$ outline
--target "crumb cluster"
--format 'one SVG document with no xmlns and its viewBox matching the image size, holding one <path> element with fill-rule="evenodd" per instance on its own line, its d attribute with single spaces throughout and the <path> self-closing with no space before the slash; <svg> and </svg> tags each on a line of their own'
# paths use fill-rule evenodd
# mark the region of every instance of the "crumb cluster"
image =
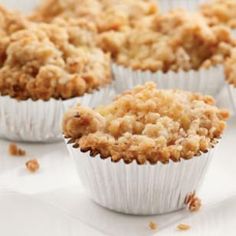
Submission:
<svg viewBox="0 0 236 236">
<path fill-rule="evenodd" d="M 151 221 L 149 224 L 149 228 L 152 230 L 157 230 L 158 228 L 157 224 L 155 222 Z"/>
<path fill-rule="evenodd" d="M 179 90 L 157 90 L 154 83 L 146 83 L 120 95 L 109 105 L 103 107 L 99 107 L 94 110 L 80 106 L 74 107 L 67 112 L 64 117 L 63 128 L 65 137 L 70 138 L 69 142 L 74 144 L 74 147 L 79 147 L 82 152 L 90 151 L 90 155 L 93 156 L 100 154 L 101 158 L 106 158 L 111 157 L 113 162 L 117 162 L 123 159 L 125 163 L 130 163 L 135 160 L 139 164 L 143 164 L 147 162 L 154 164 L 158 162 L 167 163 L 171 160 L 178 162 L 181 158 L 189 159 L 209 150 L 217 141 L 221 136 L 225 127 L 225 121 L 229 115 L 227 111 L 219 109 L 214 106 L 214 101 L 211 97 Z"/>
<path fill-rule="evenodd" d="M 178 230 L 181 231 L 186 231 L 190 229 L 191 227 L 189 225 L 185 224 L 179 224 L 177 227 Z"/>
<path fill-rule="evenodd" d="M 40 165 L 39 164 L 37 160 L 35 159 L 27 161 L 25 165 L 26 165 L 26 167 L 29 171 L 33 173 L 39 170 Z"/>
<path fill-rule="evenodd" d="M 98 45 L 105 51 L 111 53 L 113 60 L 117 63 L 126 67 L 130 67 L 136 70 L 149 70 L 153 72 L 160 71 L 166 72 L 169 71 L 177 71 L 181 70 L 188 71 L 192 69 L 196 70 L 200 68 L 207 68 L 213 65 L 222 63 L 227 56 L 229 56 L 231 48 L 235 44 L 227 27 L 221 26 L 210 27 L 205 20 L 200 14 L 195 14 L 182 10 L 176 10 L 162 15 L 157 13 L 148 23 L 145 19 L 140 23 L 138 27 L 127 28 L 122 31 L 110 31 L 102 33 L 98 37 Z"/>
<path fill-rule="evenodd" d="M 236 87 L 236 49 L 233 49 L 231 53 L 231 56 L 226 60 L 225 67 L 225 76 L 228 83 L 234 85 L 232 86 Z"/>
<path fill-rule="evenodd" d="M 78 5 L 78 1 L 74 0 L 45 0 L 32 15 L 31 19 L 38 21 L 45 21 L 49 22 L 56 17 L 70 18 L 72 17 L 77 18 L 82 18 L 94 23 L 99 32 L 102 32 L 112 30 L 118 31 L 128 26 L 132 26 L 138 24 L 140 19 L 144 17 L 148 17 L 158 12 L 157 6 L 154 0 L 81 0 Z"/>
<path fill-rule="evenodd" d="M 201 207 L 202 206 L 201 201 L 196 195 L 195 192 L 192 193 L 186 196 L 185 200 L 185 204 L 186 204 L 189 210 L 189 211 L 194 212 L 198 211 Z"/>
<path fill-rule="evenodd" d="M 51 98 L 62 99 L 66 99 L 79 96 L 98 88 L 103 85 L 110 82 L 111 78 L 110 59 L 109 55 L 105 54 L 101 49 L 91 46 L 91 35 L 86 33 L 86 29 L 92 27 L 86 22 L 71 20 L 73 24 L 68 27 L 65 26 L 66 22 L 55 18 L 55 22 L 51 24 L 43 23 L 33 24 L 35 23 L 28 24 L 27 28 L 20 30 L 0 39 L 0 45 L 1 51 L 0 58 L 2 59 L 0 65 L 0 89 L 1 95 L 9 95 L 14 98 L 22 100 L 30 98 L 34 100 L 40 99 L 47 100 Z M 78 27 L 82 28 L 81 32 Z"/>
<path fill-rule="evenodd" d="M 10 145 L 9 143 L 8 151 L 10 155 L 15 156 L 24 156 L 26 155 L 26 151 L 21 148 L 16 145 L 18 144 L 12 143 Z"/>
<path fill-rule="evenodd" d="M 234 29 L 236 29 L 236 1 L 234 0 L 211 0 L 201 5 L 201 11 L 202 13 L 206 18 L 210 26 L 211 25 L 217 25 L 221 24 L 226 25 Z"/>
</svg>

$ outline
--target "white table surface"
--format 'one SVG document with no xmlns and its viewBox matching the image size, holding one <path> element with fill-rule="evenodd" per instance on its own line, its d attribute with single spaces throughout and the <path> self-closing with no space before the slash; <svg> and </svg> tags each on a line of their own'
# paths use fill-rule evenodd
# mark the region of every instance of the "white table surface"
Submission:
<svg viewBox="0 0 236 236">
<path fill-rule="evenodd" d="M 97 205 L 88 199 L 78 179 L 72 159 L 68 155 L 64 143 L 48 144 L 28 144 L 24 143 L 18 144 L 28 152 L 27 157 L 18 158 L 9 156 L 7 150 L 9 142 L 4 140 L 0 140 L 0 236 L 76 236 L 80 235 L 97 236 L 107 235 L 122 236 L 176 235 L 203 236 L 232 236 L 236 235 L 236 137 L 236 118 L 232 118 L 229 122 L 226 132 L 216 153 L 199 194 L 203 204 L 202 210 L 197 213 L 190 213 L 186 211 L 182 211 L 162 216 L 142 217 L 128 216 L 112 212 Z M 16 1 L 6 0 L 0 0 L 1 3 L 13 8 L 27 11 L 39 1 L 27 0 Z M 40 170 L 34 174 L 27 172 L 24 165 L 29 158 L 37 158 L 40 163 Z M 186 223 L 192 226 L 188 232 L 178 232 L 175 228 L 180 223 Z M 218 100 L 220 106 L 229 106 L 227 94 L 223 92 Z M 149 230 L 148 225 L 151 220 L 157 223 L 160 229 L 156 232 Z"/>
</svg>

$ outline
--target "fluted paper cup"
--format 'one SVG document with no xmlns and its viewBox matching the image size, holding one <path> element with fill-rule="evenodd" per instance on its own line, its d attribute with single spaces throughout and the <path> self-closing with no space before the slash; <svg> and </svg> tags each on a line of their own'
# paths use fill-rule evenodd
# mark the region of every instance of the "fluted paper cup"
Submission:
<svg viewBox="0 0 236 236">
<path fill-rule="evenodd" d="M 153 73 L 148 71 L 143 72 L 138 70 L 137 71 L 115 64 L 112 65 L 114 78 L 115 80 L 114 85 L 117 92 L 120 93 L 126 90 L 131 89 L 136 86 L 151 81 L 157 83 L 158 89 L 180 89 L 215 96 L 219 93 L 224 86 L 224 72 L 223 65 L 219 65 L 208 69 L 201 69 L 197 71 L 192 70 L 187 72 L 184 71 L 176 72 L 171 71 L 166 73 L 160 72 Z"/>
<path fill-rule="evenodd" d="M 231 31 L 234 38 L 236 38 L 236 29 L 234 29 Z"/>
<path fill-rule="evenodd" d="M 233 111 L 233 115 L 235 115 L 236 117 L 236 89 L 233 85 L 227 84 L 227 87 L 229 95 L 231 106 Z"/>
<path fill-rule="evenodd" d="M 163 12 L 167 12 L 174 9 L 182 8 L 190 11 L 194 11 L 198 10 L 200 4 L 206 1 L 207 0 L 156 0 L 159 7 L 162 13 Z"/>
<path fill-rule="evenodd" d="M 77 148 L 73 148 L 71 144 L 67 144 L 68 149 L 75 162 L 80 179 L 87 191 L 90 197 L 97 203 L 102 206 L 115 211 L 128 214 L 141 215 L 150 215 L 166 213 L 178 210 L 185 207 L 185 197 L 198 189 L 206 172 L 213 155 L 214 149 L 208 150 L 210 151 L 199 156 L 188 160 L 182 160 L 176 163 L 171 161 L 167 164 L 158 163 L 154 165 L 149 164 L 139 165 L 134 161 L 130 164 L 126 164 L 122 161 L 114 163 L 109 159 L 101 159 L 99 155 L 94 158 L 90 156 L 88 152 L 84 153 Z"/>
<path fill-rule="evenodd" d="M 63 140 L 61 132 L 61 124 L 64 112 L 70 107 L 72 107 L 79 103 L 82 105 L 92 107 L 99 105 L 100 101 L 104 101 L 110 86 L 109 86 L 91 94 L 87 94 L 81 97 L 65 100 L 61 100 L 51 99 L 48 101 L 44 101 L 40 100 L 34 101 L 30 99 L 23 101 L 19 101 L 15 99 L 8 96 L 0 96 L 0 137 L 15 141 L 36 142 L 53 142 Z"/>
</svg>

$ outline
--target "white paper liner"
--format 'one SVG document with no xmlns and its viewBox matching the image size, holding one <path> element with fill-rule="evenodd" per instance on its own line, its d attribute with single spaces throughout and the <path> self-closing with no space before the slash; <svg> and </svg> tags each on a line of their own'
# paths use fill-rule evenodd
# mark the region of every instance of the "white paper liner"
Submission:
<svg viewBox="0 0 236 236">
<path fill-rule="evenodd" d="M 236 29 L 232 29 L 234 30 L 231 30 L 233 37 L 236 38 Z"/>
<path fill-rule="evenodd" d="M 128 214 L 141 215 L 150 215 L 166 213 L 178 210 L 185 207 L 184 200 L 187 195 L 198 189 L 205 174 L 213 155 L 214 149 L 198 157 L 188 160 L 183 160 L 178 163 L 171 162 L 168 164 L 159 163 L 155 165 L 145 164 L 147 165 L 139 165 L 135 162 L 130 164 L 126 164 L 122 161 L 113 164 L 110 159 L 102 160 L 98 154 L 95 158 L 90 157 L 88 152 L 83 154 L 79 149 L 73 148 L 71 144 L 66 144 L 70 153 L 74 158 L 75 162 L 81 182 L 85 187 L 89 195 L 94 201 L 100 205 L 115 211 Z"/>
<path fill-rule="evenodd" d="M 229 93 L 230 102 L 232 107 L 233 112 L 234 113 L 232 114 L 236 116 L 236 89 L 233 85 L 227 84 L 227 88 Z"/>
<path fill-rule="evenodd" d="M 208 0 L 156 0 L 159 7 L 162 13 L 163 12 L 167 12 L 174 9 L 182 8 L 190 11 L 194 11 L 198 10 L 200 4 L 207 1 Z"/>
<path fill-rule="evenodd" d="M 65 100 L 65 101 L 53 99 L 46 101 L 39 100 L 35 101 L 29 99 L 25 101 L 18 101 L 8 96 L 0 96 L 0 137 L 15 141 L 36 142 L 53 142 L 63 140 L 61 132 L 61 123 L 65 110 L 79 103 L 82 105 L 92 107 L 96 106 L 107 97 L 108 91 L 111 87 L 109 86 L 91 94 L 87 94 L 81 97 Z"/>
<path fill-rule="evenodd" d="M 114 84 L 116 92 L 120 93 L 126 90 L 131 89 L 138 85 L 143 84 L 148 81 L 152 81 L 156 83 L 159 89 L 175 89 L 175 88 L 194 92 L 198 92 L 204 94 L 215 96 L 220 92 L 224 85 L 224 72 L 222 64 L 208 69 L 202 69 L 198 71 L 190 70 L 192 71 L 186 72 L 182 71 L 177 73 L 172 71 L 167 73 L 159 72 L 153 73 L 148 71 L 144 72 L 140 71 L 136 71 L 119 65 L 113 64 L 112 68 L 115 81 Z"/>
</svg>

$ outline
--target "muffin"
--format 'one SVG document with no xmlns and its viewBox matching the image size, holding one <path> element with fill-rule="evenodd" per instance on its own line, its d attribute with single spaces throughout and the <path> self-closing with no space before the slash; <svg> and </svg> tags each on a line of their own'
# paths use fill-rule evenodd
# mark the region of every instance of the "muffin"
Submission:
<svg viewBox="0 0 236 236">
<path fill-rule="evenodd" d="M 225 75 L 227 84 L 227 88 L 229 93 L 230 99 L 232 106 L 234 115 L 236 115 L 236 49 L 235 47 L 232 51 L 231 57 L 226 61 L 225 66 Z"/>
<path fill-rule="evenodd" d="M 114 74 L 118 91 L 123 91 L 128 88 L 130 89 L 136 85 L 141 84 L 150 79 L 157 82 L 160 88 L 178 88 L 212 95 L 216 95 L 223 86 L 224 80 L 223 68 L 222 63 L 230 54 L 230 50 L 235 43 L 231 36 L 229 29 L 223 26 L 219 26 L 209 27 L 204 18 L 199 14 L 195 14 L 182 10 L 177 10 L 161 15 L 157 15 L 150 20 L 148 25 L 146 20 L 137 27 L 131 28 L 127 28 L 121 32 L 117 32 L 111 31 L 100 34 L 98 38 L 98 45 L 106 52 L 110 52 L 115 63 L 113 66 Z"/>
<path fill-rule="evenodd" d="M 229 116 L 228 112 L 214 106 L 214 101 L 212 97 L 179 90 L 157 90 L 154 83 L 150 82 L 137 87 L 120 95 L 110 104 L 92 109 L 79 105 L 67 111 L 64 116 L 63 125 L 63 131 L 69 152 L 74 157 L 80 178 L 88 191 L 91 198 L 99 204 L 110 209 L 123 213 L 144 215 L 164 213 L 183 208 L 185 198 L 188 194 L 197 190 L 212 157 L 215 145 L 220 138 L 225 127 L 225 121 Z"/>
<path fill-rule="evenodd" d="M 52 0 L 45 0 L 33 13 L 29 18 L 35 21 L 44 21 L 48 22 L 52 21 L 55 17 L 72 18 L 82 18 L 86 20 L 95 24 L 99 32 L 101 32 L 113 30 L 118 31 L 123 28 L 136 24 L 138 24 L 140 18 L 147 17 L 156 13 L 158 10 L 155 0 L 83 0 L 79 2 L 75 0 L 66 1 Z"/>
<path fill-rule="evenodd" d="M 93 97 L 96 96 L 96 91 L 100 89 L 100 93 L 102 93 L 102 87 L 111 82 L 110 57 L 100 49 L 92 45 L 87 41 L 85 45 L 83 37 L 79 38 L 77 32 L 81 30 L 77 26 L 73 34 L 73 27 L 65 27 L 61 26 L 62 22 L 53 24 L 41 23 L 37 24 L 29 22 L 25 29 L 17 31 L 0 39 L 1 57 L 0 78 L 0 104 L 1 108 L 0 119 L 0 135 L 5 138 L 26 141 L 53 141 L 61 139 L 60 123 L 65 107 L 73 105 L 79 97 L 81 104 L 92 105 Z"/>
</svg>

